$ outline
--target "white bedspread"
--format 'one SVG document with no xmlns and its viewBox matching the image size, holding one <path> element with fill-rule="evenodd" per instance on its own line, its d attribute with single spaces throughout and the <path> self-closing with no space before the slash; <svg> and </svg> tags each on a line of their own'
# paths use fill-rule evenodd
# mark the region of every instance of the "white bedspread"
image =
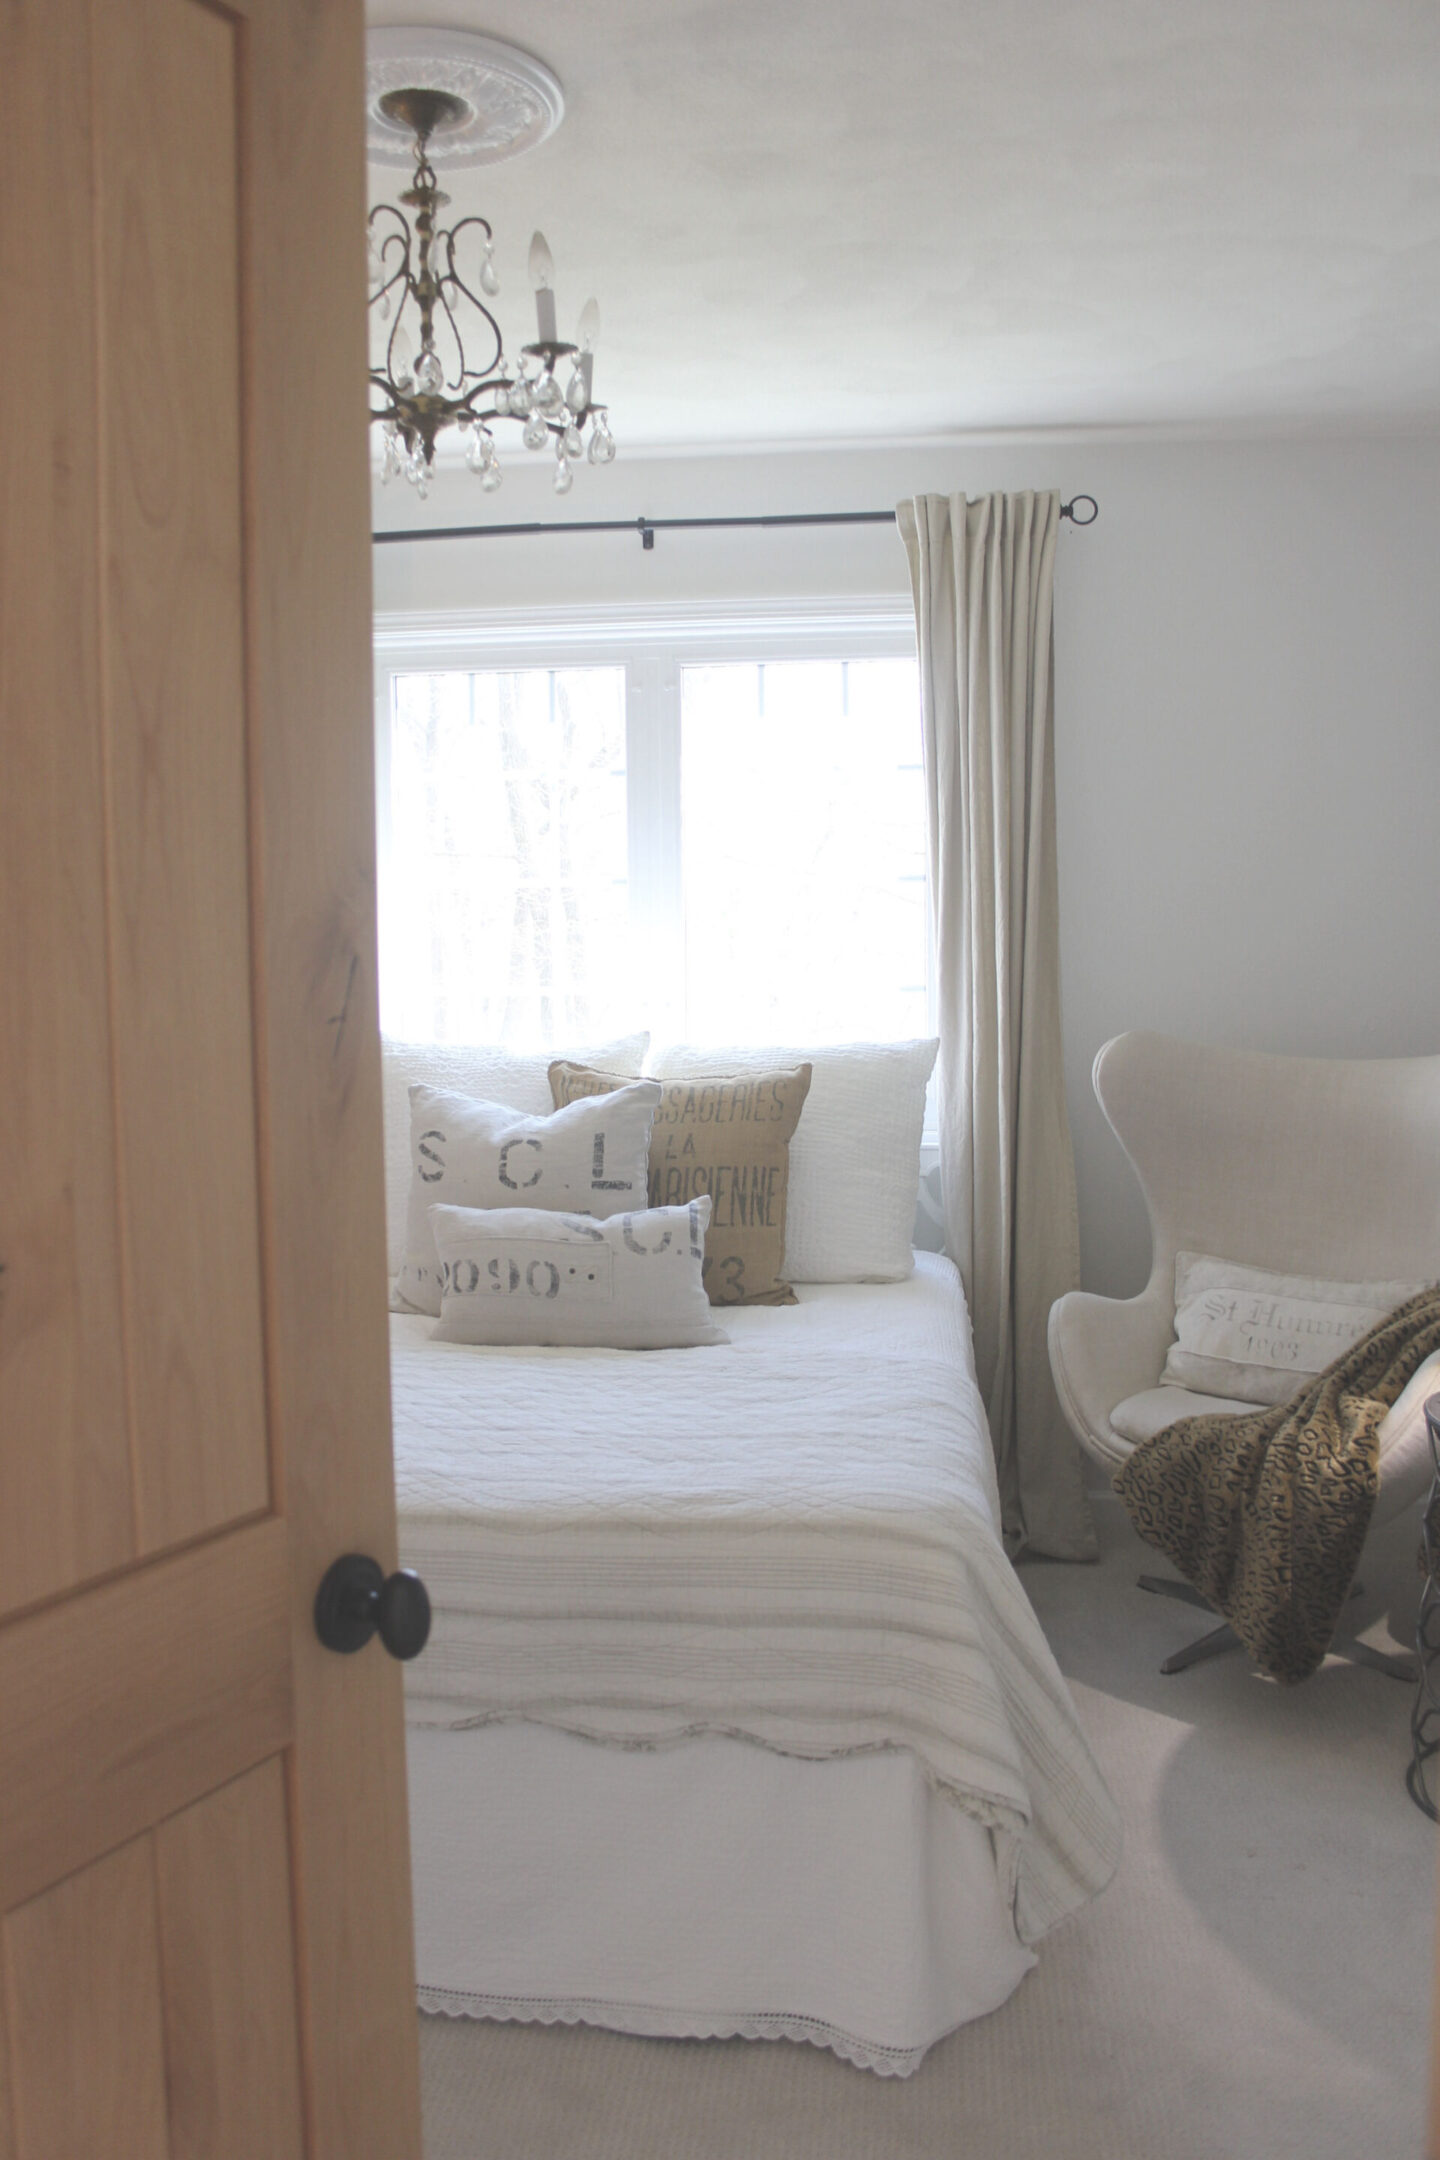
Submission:
<svg viewBox="0 0 1440 2160">
<path fill-rule="evenodd" d="M 802 1287 L 798 1307 L 727 1311 L 728 1345 L 657 1353 L 488 1349 L 431 1342 L 426 1317 L 392 1316 L 395 1437 L 403 1561 L 425 1575 L 437 1615 L 429 1649 L 406 1674 L 410 1722 L 453 1729 L 518 1718 L 626 1746 L 657 1746 L 702 1733 L 729 1734 L 812 1759 L 880 1747 L 912 1749 L 939 1789 L 990 1829 L 1020 1938 L 1030 1943 L 1106 1883 L 1119 1857 L 1119 1818 L 1083 1737 L 1067 1690 L 1000 1541 L 994 1478 L 958 1282 L 950 1262 L 924 1254 L 910 1283 Z"/>
</svg>

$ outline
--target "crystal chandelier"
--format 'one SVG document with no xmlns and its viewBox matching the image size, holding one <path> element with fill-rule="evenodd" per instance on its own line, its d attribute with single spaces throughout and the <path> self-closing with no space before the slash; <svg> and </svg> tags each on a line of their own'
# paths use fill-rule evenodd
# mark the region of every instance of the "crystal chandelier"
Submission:
<svg viewBox="0 0 1440 2160">
<path fill-rule="evenodd" d="M 503 419 L 521 423 L 523 444 L 531 451 L 553 450 L 555 492 L 568 493 L 579 457 L 601 466 L 616 456 L 606 408 L 593 402 L 593 368 L 600 316 L 595 300 L 585 302 L 573 344 L 558 337 L 553 258 L 542 234 L 534 234 L 528 259 L 537 312 L 537 335 L 513 364 L 505 357 L 500 327 L 485 300 L 499 293 L 489 221 L 472 214 L 445 228 L 436 219 L 450 199 L 439 187 L 428 153 L 431 136 L 467 118 L 466 103 L 440 88 L 398 88 L 378 99 L 378 112 L 414 135 L 414 176 L 399 200 L 414 216 L 385 201 L 369 212 L 370 307 L 382 329 L 383 355 L 371 369 L 371 419 L 383 428 L 383 481 L 402 473 L 424 498 L 434 475 L 437 437 L 452 427 L 463 441 L 465 461 L 488 492 L 500 486 L 501 466 L 491 423 Z"/>
</svg>

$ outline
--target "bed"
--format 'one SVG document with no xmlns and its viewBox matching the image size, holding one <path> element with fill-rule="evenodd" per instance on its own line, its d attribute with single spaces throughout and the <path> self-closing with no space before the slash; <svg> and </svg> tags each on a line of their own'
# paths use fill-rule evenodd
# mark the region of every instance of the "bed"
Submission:
<svg viewBox="0 0 1440 2160">
<path fill-rule="evenodd" d="M 576 2021 L 645 2034 L 803 2038 L 885 2074 L 912 2072 L 936 2037 L 1004 2002 L 1034 1962 L 1034 1944 L 1104 1887 L 1119 1857 L 1119 1823 L 1060 1674 L 998 1536 L 998 1500 L 959 1280 L 947 1259 L 922 1253 L 908 1282 L 799 1285 L 797 1306 L 726 1310 L 727 1344 L 650 1352 L 496 1349 L 433 1341 L 427 1317 L 392 1315 L 394 1411 L 402 1560 L 427 1580 L 436 1614 L 429 1649 L 406 1673 L 418 1968 L 421 2006 L 458 2015 Z"/>
</svg>

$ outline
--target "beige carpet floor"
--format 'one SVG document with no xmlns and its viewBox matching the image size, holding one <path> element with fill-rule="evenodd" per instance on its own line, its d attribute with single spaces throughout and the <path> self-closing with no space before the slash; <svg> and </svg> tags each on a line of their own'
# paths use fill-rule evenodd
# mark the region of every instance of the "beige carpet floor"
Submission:
<svg viewBox="0 0 1440 2160">
<path fill-rule="evenodd" d="M 1105 1556 L 1097 1568 L 1032 1563 L 1021 1572 L 1127 1820 L 1127 1852 L 1112 1887 L 1041 1945 L 1039 1965 L 1005 2006 L 936 2046 L 910 2081 L 882 2080 L 797 2043 L 646 2041 L 592 2031 L 421 2018 L 427 2160 L 1420 2160 L 1426 2070 L 1436 1833 L 1404 1794 L 1410 1690 L 1380 1675 L 1332 1660 L 1306 1685 L 1287 1691 L 1259 1679 L 1238 1653 L 1166 1679 L 1158 1662 L 1205 1626 L 1204 1616 L 1134 1588 L 1137 1568 L 1156 1567 L 1108 1494 L 1098 1505 Z M 1412 1525 L 1366 1559 L 1368 1597 L 1352 1609 L 1374 1642 L 1407 1641 L 1418 1591 Z"/>
</svg>

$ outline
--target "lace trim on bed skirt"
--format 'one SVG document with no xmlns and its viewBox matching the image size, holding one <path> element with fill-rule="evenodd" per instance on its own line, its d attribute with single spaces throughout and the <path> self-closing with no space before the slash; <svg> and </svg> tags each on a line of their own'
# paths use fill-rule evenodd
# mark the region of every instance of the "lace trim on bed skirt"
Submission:
<svg viewBox="0 0 1440 2160">
<path fill-rule="evenodd" d="M 583 2024 L 642 2037 L 710 2039 L 792 2040 L 827 2048 L 852 2065 L 884 2076 L 907 2077 L 919 2067 L 931 2043 L 906 2049 L 865 2040 L 823 2020 L 781 2013 L 712 2013 L 669 2011 L 593 1998 L 529 1998 L 420 1987 L 416 1988 L 418 2007 L 428 2013 L 500 2021 Z"/>
</svg>

